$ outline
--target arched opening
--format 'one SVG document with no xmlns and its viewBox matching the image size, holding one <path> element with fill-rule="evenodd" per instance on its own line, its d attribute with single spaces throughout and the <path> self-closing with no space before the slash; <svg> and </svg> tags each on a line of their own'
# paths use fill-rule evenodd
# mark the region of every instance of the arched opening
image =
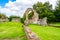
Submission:
<svg viewBox="0 0 60 40">
<path fill-rule="evenodd" d="M 33 11 L 29 11 L 28 18 L 29 20 L 32 19 L 33 15 L 34 15 L 34 12 Z"/>
<path fill-rule="evenodd" d="M 24 23 L 27 24 L 29 24 L 31 19 L 32 19 L 32 18 L 34 14 L 34 12 L 32 8 L 28 8 L 25 12 L 26 21 L 25 19 Z"/>
</svg>

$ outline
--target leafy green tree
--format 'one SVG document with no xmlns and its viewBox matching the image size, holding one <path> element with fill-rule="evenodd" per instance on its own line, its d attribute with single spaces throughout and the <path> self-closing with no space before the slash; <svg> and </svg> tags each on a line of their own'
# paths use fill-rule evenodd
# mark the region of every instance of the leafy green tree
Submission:
<svg viewBox="0 0 60 40">
<path fill-rule="evenodd" d="M 55 17 L 52 11 L 53 9 L 52 10 L 52 5 L 48 3 L 50 2 L 45 2 L 44 4 L 41 2 L 37 2 L 37 3 L 33 5 L 33 9 L 37 11 L 36 12 L 39 14 L 39 18 L 42 18 L 47 17 L 48 21 L 53 21 L 53 20 Z"/>
<path fill-rule="evenodd" d="M 60 0 L 58 0 L 57 3 L 57 5 L 54 12 L 55 17 L 55 21 L 60 22 Z"/>
<path fill-rule="evenodd" d="M 23 16 L 21 19 L 21 23 L 24 23 L 25 19 L 26 21 L 26 17 L 25 12 Z"/>
</svg>

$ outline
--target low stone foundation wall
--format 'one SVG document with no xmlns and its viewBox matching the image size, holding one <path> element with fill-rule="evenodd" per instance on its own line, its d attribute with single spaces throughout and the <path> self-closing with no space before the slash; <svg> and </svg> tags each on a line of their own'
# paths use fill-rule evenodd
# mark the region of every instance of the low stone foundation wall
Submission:
<svg viewBox="0 0 60 40">
<path fill-rule="evenodd" d="M 23 27 L 25 31 L 27 38 L 27 40 L 40 40 L 36 34 L 31 31 L 31 29 L 30 29 L 25 25 L 23 25 Z"/>
</svg>

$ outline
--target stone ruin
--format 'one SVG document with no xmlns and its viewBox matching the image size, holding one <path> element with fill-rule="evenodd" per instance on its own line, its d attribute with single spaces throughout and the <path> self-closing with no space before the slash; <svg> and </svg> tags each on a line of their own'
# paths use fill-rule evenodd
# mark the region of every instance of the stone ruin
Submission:
<svg viewBox="0 0 60 40">
<path fill-rule="evenodd" d="M 39 19 L 39 17 L 37 16 L 39 16 L 37 12 L 33 9 L 32 8 L 28 8 L 25 12 L 26 17 L 26 21 L 25 19 L 24 24 L 26 24 L 26 25 L 30 23 L 34 24 L 38 24 L 44 26 L 48 25 L 47 24 L 47 17 L 41 18 L 43 19 Z M 34 14 L 32 18 L 33 19 L 28 19 L 28 17 L 30 13 L 30 12 L 34 12 Z"/>
<path fill-rule="evenodd" d="M 27 40 L 40 40 L 38 36 L 33 32 L 32 31 L 27 25 L 30 23 L 35 23 L 36 24 L 38 20 L 38 14 L 34 13 L 34 16 L 33 14 L 32 19 L 30 19 L 28 18 L 31 11 L 35 12 L 34 11 L 32 8 L 28 8 L 25 13 L 26 19 L 24 22 L 23 26 L 21 27 L 23 27 L 26 34 Z M 36 16 L 37 16 L 37 17 L 36 18 Z"/>
<path fill-rule="evenodd" d="M 20 22 L 20 18 L 12 18 L 12 22 Z"/>
<path fill-rule="evenodd" d="M 24 25 L 23 24 L 23 28 L 26 34 L 27 40 L 40 40 L 40 38 L 35 34 L 37 33 L 32 32 L 32 31 L 28 26 Z"/>
<path fill-rule="evenodd" d="M 45 17 L 43 18 L 38 20 L 38 24 L 42 25 L 43 26 L 47 26 L 47 17 Z"/>
<path fill-rule="evenodd" d="M 0 18 L 0 22 L 8 22 L 9 21 L 8 18 Z"/>
</svg>

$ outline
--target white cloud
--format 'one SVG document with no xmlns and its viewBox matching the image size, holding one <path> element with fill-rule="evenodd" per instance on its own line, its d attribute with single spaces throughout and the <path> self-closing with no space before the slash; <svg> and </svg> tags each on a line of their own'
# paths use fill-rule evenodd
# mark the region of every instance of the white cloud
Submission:
<svg viewBox="0 0 60 40">
<path fill-rule="evenodd" d="M 43 2 L 44 4 L 45 1 L 49 1 L 52 5 L 53 3 L 53 9 L 56 3 L 56 0 L 17 0 L 13 2 L 9 1 L 8 4 L 7 2 L 4 8 L 0 7 L 0 12 L 3 13 L 4 13 L 8 16 L 12 15 L 16 15 L 22 17 L 23 14 L 27 8 L 32 7 L 33 4 L 39 1 L 39 2 Z"/>
</svg>

